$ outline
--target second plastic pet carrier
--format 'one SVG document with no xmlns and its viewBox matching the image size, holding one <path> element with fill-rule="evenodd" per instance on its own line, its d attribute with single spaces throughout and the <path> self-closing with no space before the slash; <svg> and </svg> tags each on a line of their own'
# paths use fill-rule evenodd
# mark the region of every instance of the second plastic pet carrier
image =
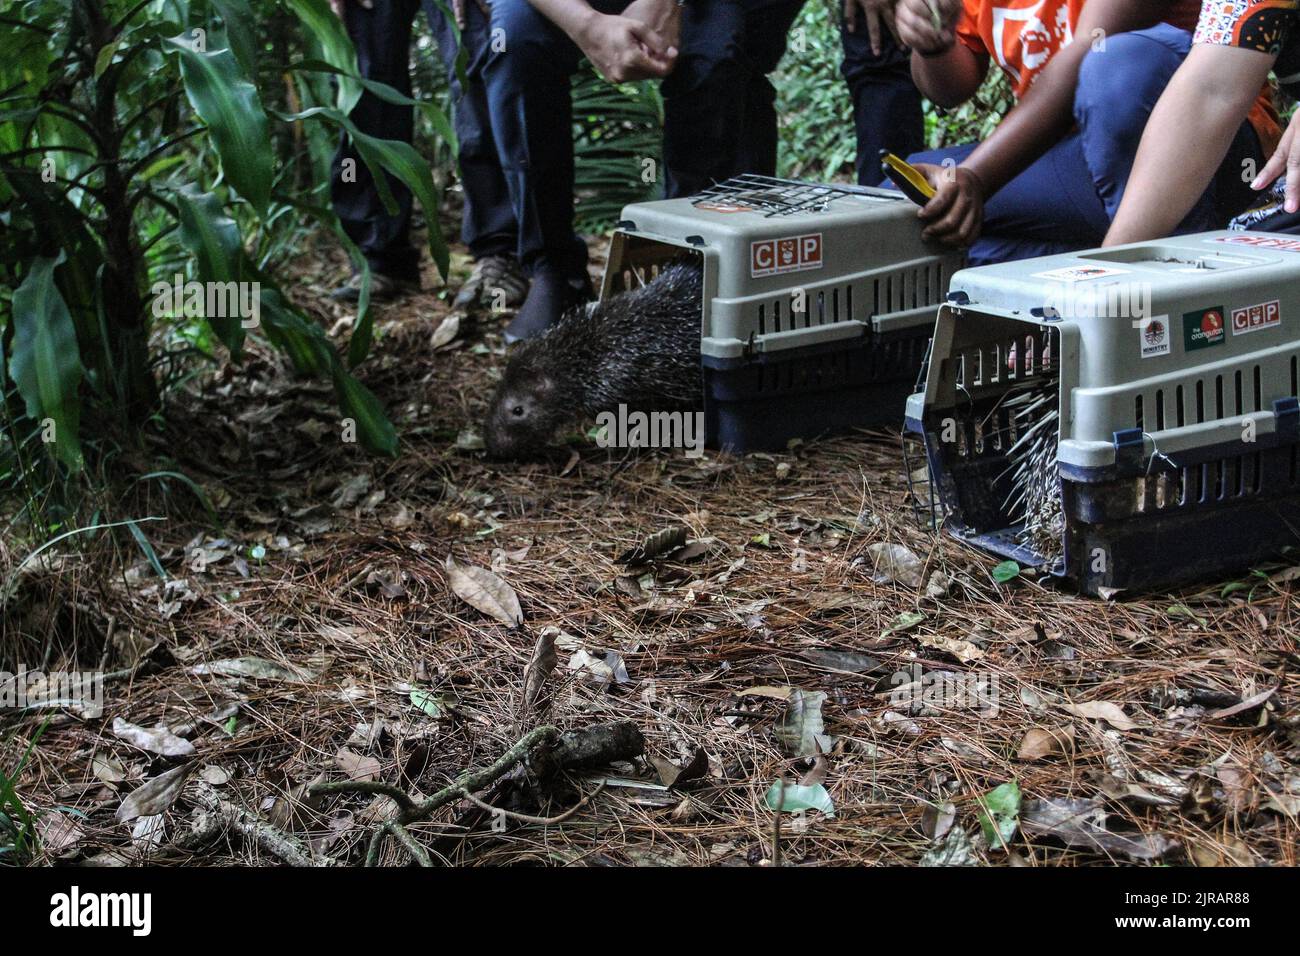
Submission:
<svg viewBox="0 0 1300 956">
<path fill-rule="evenodd" d="M 1275 235 L 1220 232 L 962 271 L 953 280 L 948 302 L 939 312 L 924 391 L 908 400 L 907 431 L 924 436 L 933 505 L 950 532 L 993 552 L 1071 579 L 1084 591 L 1143 590 L 1236 573 L 1290 545 L 1300 544 L 1300 407 L 1297 403 L 1300 348 L 1300 240 Z"/>
</svg>

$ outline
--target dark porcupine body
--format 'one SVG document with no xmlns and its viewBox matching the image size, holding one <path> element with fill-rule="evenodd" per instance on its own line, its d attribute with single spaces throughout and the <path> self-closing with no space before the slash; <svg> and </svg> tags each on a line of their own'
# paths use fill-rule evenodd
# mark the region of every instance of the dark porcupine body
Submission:
<svg viewBox="0 0 1300 956">
<path fill-rule="evenodd" d="M 700 354 L 702 281 L 700 266 L 680 260 L 669 265 L 644 286 L 566 313 L 558 323 L 537 338 L 522 343 L 510 358 L 486 419 L 485 440 L 489 453 L 496 458 L 517 458 L 539 454 L 551 442 L 559 428 L 625 405 L 629 412 L 694 411 L 703 408 Z"/>
</svg>

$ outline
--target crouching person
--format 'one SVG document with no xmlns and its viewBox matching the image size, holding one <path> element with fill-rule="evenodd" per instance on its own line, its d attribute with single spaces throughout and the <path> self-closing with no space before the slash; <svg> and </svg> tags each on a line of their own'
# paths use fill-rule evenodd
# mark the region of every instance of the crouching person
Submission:
<svg viewBox="0 0 1300 956">
<path fill-rule="evenodd" d="M 1007 76 L 1017 101 L 992 136 L 980 143 L 915 155 L 914 160 L 938 193 L 920 213 L 927 237 L 969 249 L 974 265 L 1013 260 L 1095 246 L 1102 243 L 1126 193 L 1135 157 L 1153 108 L 1190 51 L 1200 5 L 1194 0 L 988 0 L 898 0 L 897 23 L 900 37 L 913 48 L 912 72 L 922 92 L 940 106 L 953 108 L 975 95 L 994 60 Z M 1263 161 L 1280 134 L 1266 85 L 1256 82 L 1250 119 L 1243 114 L 1186 214 L 1185 229 L 1210 228 L 1245 207 L 1249 191 L 1240 177 L 1244 162 Z M 1165 170 L 1171 178 L 1182 174 L 1176 163 Z"/>
<path fill-rule="evenodd" d="M 1231 164 L 1243 117 L 1253 108 L 1253 91 L 1274 70 L 1286 92 L 1300 96 L 1300 0 L 1238 0 L 1206 5 L 1197 28 L 1194 47 L 1164 93 L 1148 124 L 1130 181 L 1131 185 L 1105 241 L 1109 245 L 1160 238 L 1181 230 L 1194 215 L 1202 190 L 1216 179 L 1220 168 Z M 1254 190 L 1270 190 L 1261 207 L 1242 216 L 1238 225 L 1255 230 L 1300 233 L 1300 115 L 1296 113 L 1271 158 L 1251 184 Z"/>
</svg>

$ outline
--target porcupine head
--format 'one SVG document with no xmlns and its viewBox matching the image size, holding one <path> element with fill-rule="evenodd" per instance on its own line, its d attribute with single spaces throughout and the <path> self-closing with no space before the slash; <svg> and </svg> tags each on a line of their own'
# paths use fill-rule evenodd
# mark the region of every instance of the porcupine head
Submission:
<svg viewBox="0 0 1300 956">
<path fill-rule="evenodd" d="M 555 325 L 540 336 L 520 344 L 510 358 L 488 413 L 483 436 L 490 456 L 513 460 L 542 454 L 560 429 L 619 405 L 643 411 L 693 409 L 703 404 L 699 356 L 701 276 L 698 266 L 676 262 L 643 287 L 569 311 Z"/>
</svg>

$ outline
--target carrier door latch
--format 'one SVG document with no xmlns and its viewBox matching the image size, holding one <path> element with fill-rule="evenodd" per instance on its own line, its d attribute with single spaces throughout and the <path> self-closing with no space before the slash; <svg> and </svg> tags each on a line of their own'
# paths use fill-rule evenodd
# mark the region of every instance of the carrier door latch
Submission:
<svg viewBox="0 0 1300 956">
<path fill-rule="evenodd" d="M 1140 473 L 1143 467 L 1144 451 L 1145 443 L 1143 430 L 1139 428 L 1133 428 L 1113 432 L 1113 442 L 1116 453 L 1116 468 L 1121 475 Z"/>
</svg>

